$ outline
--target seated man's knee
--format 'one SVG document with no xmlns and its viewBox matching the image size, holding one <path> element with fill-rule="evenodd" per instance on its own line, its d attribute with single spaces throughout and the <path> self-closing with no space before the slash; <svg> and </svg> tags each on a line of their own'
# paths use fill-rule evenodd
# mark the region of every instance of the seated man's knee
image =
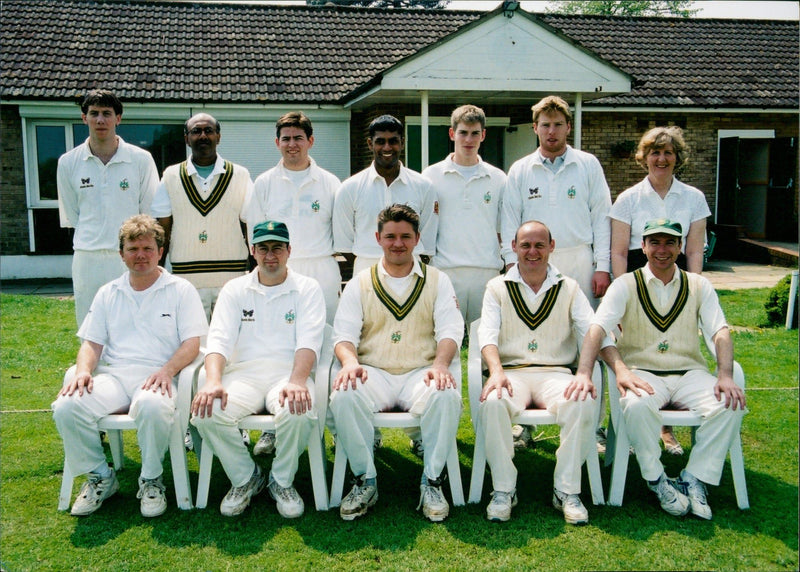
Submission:
<svg viewBox="0 0 800 572">
<path fill-rule="evenodd" d="M 151 391 L 140 391 L 131 404 L 129 414 L 134 418 L 142 420 L 157 420 L 174 416 L 175 409 L 175 405 L 172 399 L 167 394 L 162 395 L 159 391 L 155 392 Z"/>
</svg>

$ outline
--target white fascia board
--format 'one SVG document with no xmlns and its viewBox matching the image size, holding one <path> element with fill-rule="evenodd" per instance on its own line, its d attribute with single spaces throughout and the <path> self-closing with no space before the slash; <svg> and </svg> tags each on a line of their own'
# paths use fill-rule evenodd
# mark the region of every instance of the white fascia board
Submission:
<svg viewBox="0 0 800 572">
<path fill-rule="evenodd" d="M 796 109 L 776 108 L 708 108 L 686 107 L 631 107 L 583 106 L 583 113 L 635 113 L 644 112 L 694 114 L 698 113 L 705 114 L 720 114 L 724 113 L 739 114 L 758 114 L 762 113 L 773 114 L 785 114 L 800 115 L 800 110 Z"/>
<path fill-rule="evenodd" d="M 500 15 L 472 28 L 388 70 L 381 81 L 381 88 L 389 90 L 409 89 L 458 91 L 479 89 L 484 86 L 494 91 L 537 91 L 627 93 L 631 88 L 631 78 L 613 66 L 577 47 L 527 18 L 505 18 Z"/>
</svg>

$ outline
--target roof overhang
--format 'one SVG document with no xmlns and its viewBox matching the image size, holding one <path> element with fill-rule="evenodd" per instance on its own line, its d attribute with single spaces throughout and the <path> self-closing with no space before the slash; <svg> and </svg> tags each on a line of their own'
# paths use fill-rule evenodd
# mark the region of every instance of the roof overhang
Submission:
<svg viewBox="0 0 800 572">
<path fill-rule="evenodd" d="M 632 77 L 613 65 L 581 47 L 531 14 L 521 11 L 515 13 L 517 17 L 505 17 L 501 10 L 495 10 L 438 42 L 391 67 L 348 98 L 346 106 L 357 108 L 384 102 L 418 102 L 422 91 L 428 92 L 429 103 L 461 101 L 486 104 L 510 104 L 529 103 L 536 94 L 562 94 L 571 99 L 573 94 L 581 92 L 584 101 L 631 91 Z"/>
</svg>

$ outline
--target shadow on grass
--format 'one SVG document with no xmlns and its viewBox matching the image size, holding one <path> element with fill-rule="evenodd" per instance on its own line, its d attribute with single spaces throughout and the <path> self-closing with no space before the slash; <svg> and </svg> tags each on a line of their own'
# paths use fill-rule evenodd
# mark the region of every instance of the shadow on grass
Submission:
<svg viewBox="0 0 800 572">
<path fill-rule="evenodd" d="M 241 517 L 222 518 L 218 507 L 230 484 L 218 461 L 214 462 L 208 505 L 205 510 L 179 511 L 175 506 L 169 461 L 164 463 L 169 506 L 165 516 L 146 520 L 138 514 L 137 479 L 140 467 L 135 459 L 126 458 L 126 467 L 119 474 L 120 492 L 105 502 L 101 510 L 89 517 L 77 519 L 70 540 L 75 547 L 90 548 L 107 545 L 133 527 L 150 526 L 154 541 L 169 548 L 212 549 L 231 557 L 298 552 L 307 547 L 329 555 L 346 555 L 367 549 L 390 552 L 414 551 L 420 541 L 441 541 L 444 551 L 453 540 L 480 548 L 501 551 L 527 547 L 533 541 L 553 539 L 562 536 L 596 537 L 599 532 L 609 535 L 611 544 L 620 540 L 645 541 L 666 533 L 674 533 L 695 541 L 711 540 L 729 532 L 774 538 L 795 553 L 798 549 L 798 487 L 762 473 L 745 469 L 752 510 L 739 511 L 728 463 L 719 487 L 709 487 L 709 500 L 715 514 L 712 523 L 692 517 L 676 518 L 664 513 L 640 476 L 635 458 L 630 458 L 623 507 L 592 506 L 585 470 L 583 476 L 583 497 L 590 515 L 590 524 L 584 528 L 566 525 L 561 514 L 552 507 L 552 479 L 557 438 L 538 441 L 535 448 L 516 452 L 519 503 L 508 523 L 489 523 L 484 516 L 491 486 L 491 474 L 487 471 L 481 503 L 451 508 L 450 517 L 442 523 L 429 523 L 417 509 L 422 462 L 401 446 L 385 446 L 376 453 L 380 499 L 367 515 L 350 523 L 341 520 L 335 507 L 326 512 L 316 512 L 306 454 L 302 455 L 295 486 L 307 505 L 304 517 L 290 521 L 279 516 L 266 490 L 257 497 Z M 677 475 L 688 457 L 662 456 L 668 475 Z M 469 494 L 470 464 L 463 464 L 461 474 L 466 499 Z M 193 454 L 189 454 L 192 489 L 196 493 L 197 464 Z M 472 443 L 467 440 L 458 442 L 462 457 L 471 455 Z M 610 468 L 601 469 L 606 490 L 610 481 Z M 272 459 L 258 458 L 259 464 L 268 471 Z M 332 468 L 332 448 L 328 447 L 328 473 Z M 449 483 L 444 491 L 450 501 Z"/>
</svg>

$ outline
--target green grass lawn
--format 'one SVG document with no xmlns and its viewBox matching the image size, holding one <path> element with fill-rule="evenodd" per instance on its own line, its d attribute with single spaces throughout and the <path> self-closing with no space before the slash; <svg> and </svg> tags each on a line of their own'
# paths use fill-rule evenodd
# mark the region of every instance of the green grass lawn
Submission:
<svg viewBox="0 0 800 572">
<path fill-rule="evenodd" d="M 140 466 L 134 431 L 125 432 L 126 467 L 119 473 L 121 490 L 91 517 L 77 518 L 56 510 L 64 454 L 48 408 L 77 352 L 72 301 L 28 296 L 2 296 L 0 414 L 0 565 L 3 571 L 52 570 L 170 570 L 416 570 L 584 570 L 651 569 L 798 570 L 798 331 L 760 328 L 767 289 L 720 293 L 722 304 L 734 329 L 735 352 L 747 375 L 749 413 L 743 423 L 744 454 L 751 511 L 739 511 L 727 465 L 720 486 L 709 490 L 715 520 L 707 522 L 690 517 L 678 519 L 663 513 L 641 479 L 634 459 L 630 463 L 623 507 L 591 506 L 585 474 L 583 498 L 591 515 L 589 526 L 568 526 L 550 504 L 557 432 L 548 426 L 534 448 L 517 453 L 519 503 L 510 522 L 501 524 L 486 522 L 484 515 L 490 481 L 487 477 L 480 505 L 453 508 L 444 524 L 429 523 L 416 511 L 421 462 L 409 452 L 408 440 L 401 431 L 385 430 L 384 446 L 377 454 L 380 496 L 377 506 L 365 518 L 349 523 L 341 521 L 337 510 L 315 513 L 307 462 L 304 455 L 295 484 L 306 503 L 306 514 L 295 522 L 282 519 L 265 493 L 240 518 L 222 518 L 217 507 L 229 484 L 219 465 L 215 462 L 208 510 L 181 511 L 175 507 L 169 462 L 165 462 L 165 480 L 170 488 L 169 509 L 161 518 L 145 519 L 139 515 L 136 482 Z M 466 398 L 458 439 L 466 497 L 474 440 Z M 664 456 L 668 473 L 676 476 L 686 460 Z M 197 460 L 189 453 L 191 484 L 196 487 Z M 688 429 L 678 428 L 678 436 L 686 449 L 691 441 Z M 330 471 L 334 455 L 329 441 L 327 453 Z M 603 467 L 603 482 L 607 488 L 610 471 Z M 268 468 L 269 458 L 258 462 Z"/>
</svg>

